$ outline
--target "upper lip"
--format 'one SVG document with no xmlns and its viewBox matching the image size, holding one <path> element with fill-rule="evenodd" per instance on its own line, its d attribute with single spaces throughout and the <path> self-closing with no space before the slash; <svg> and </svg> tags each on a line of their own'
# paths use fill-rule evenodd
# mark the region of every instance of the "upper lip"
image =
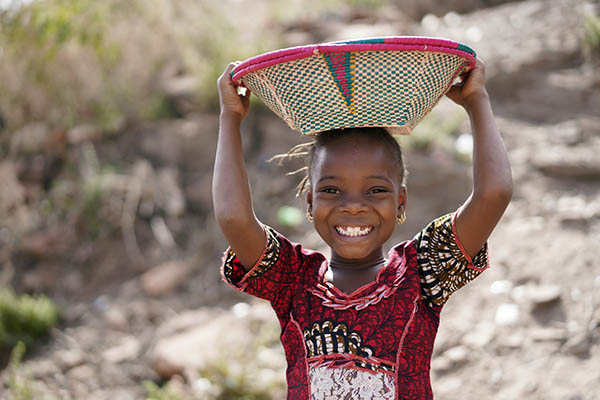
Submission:
<svg viewBox="0 0 600 400">
<path fill-rule="evenodd" d="M 370 227 L 373 227 L 373 225 L 368 223 L 349 222 L 347 223 L 337 223 L 333 225 L 337 227 L 348 228 L 353 227 L 357 227 L 362 229 Z"/>
</svg>

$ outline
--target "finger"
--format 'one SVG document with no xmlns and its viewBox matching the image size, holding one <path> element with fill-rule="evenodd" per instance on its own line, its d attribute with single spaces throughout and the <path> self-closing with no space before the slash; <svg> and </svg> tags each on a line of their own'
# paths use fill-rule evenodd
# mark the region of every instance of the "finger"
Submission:
<svg viewBox="0 0 600 400">
<path fill-rule="evenodd" d="M 246 92 L 248 93 L 244 96 L 241 96 L 241 100 L 244 107 L 244 108 L 248 108 L 249 107 L 250 99 L 250 92 Z"/>
<path fill-rule="evenodd" d="M 224 71 L 219 78 L 219 81 L 224 81 L 222 80 L 226 81 L 224 82 L 231 81 L 231 72 L 233 69 L 239 62 L 230 62 L 227 66 Z"/>
<path fill-rule="evenodd" d="M 457 86 L 464 86 L 465 84 L 468 80 L 471 75 L 471 73 L 473 70 L 465 72 L 464 72 L 460 74 L 460 85 Z"/>
<path fill-rule="evenodd" d="M 231 79 L 232 84 L 235 88 L 244 87 L 243 83 L 239 80 L 234 81 L 233 78 L 234 74 L 240 71 L 234 72 L 233 69 L 234 69 L 242 63 L 241 61 L 234 61 L 229 65 L 233 67 L 229 70 L 229 72 Z"/>
<path fill-rule="evenodd" d="M 235 61 L 237 62 L 230 62 L 227 66 L 225 70 L 226 73 L 231 73 L 231 72 L 235 66 L 239 64 L 239 61 Z"/>
<path fill-rule="evenodd" d="M 460 91 L 460 87 L 454 86 L 453 86 L 446 92 L 446 96 L 447 96 L 452 99 L 453 99 L 457 96 L 459 91 Z"/>
<path fill-rule="evenodd" d="M 475 65 L 471 71 L 485 72 L 485 65 L 483 61 L 479 58 L 476 59 L 476 63 Z"/>
</svg>

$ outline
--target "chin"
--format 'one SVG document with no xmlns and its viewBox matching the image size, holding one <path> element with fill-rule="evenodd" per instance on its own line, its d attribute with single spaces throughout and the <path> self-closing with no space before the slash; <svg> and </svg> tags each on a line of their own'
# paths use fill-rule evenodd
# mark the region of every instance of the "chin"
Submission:
<svg viewBox="0 0 600 400">
<path fill-rule="evenodd" d="M 359 260 L 367 258 L 374 253 L 375 249 L 353 248 L 338 249 L 332 248 L 333 251 L 339 256 L 349 260 Z"/>
</svg>

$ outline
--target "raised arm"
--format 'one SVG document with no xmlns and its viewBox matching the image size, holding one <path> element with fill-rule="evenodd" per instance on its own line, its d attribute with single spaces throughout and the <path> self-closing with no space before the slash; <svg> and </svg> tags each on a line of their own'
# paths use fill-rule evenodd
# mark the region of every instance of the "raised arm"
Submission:
<svg viewBox="0 0 600 400">
<path fill-rule="evenodd" d="M 213 207 L 216 219 L 230 246 L 246 270 L 250 269 L 259 259 L 265 246 L 266 237 L 261 224 L 257 219 L 254 213 L 248 179 L 244 161 L 241 134 L 241 123 L 248 113 L 250 92 L 245 96 L 238 95 L 230 73 L 235 64 L 231 63 L 218 80 L 221 112 L 212 188 Z"/>
<path fill-rule="evenodd" d="M 512 182 L 511 169 L 505 148 L 500 134 L 496 125 L 488 94 L 485 88 L 485 68 L 482 60 L 477 60 L 476 67 L 470 72 L 464 86 L 454 87 L 448 92 L 448 97 L 458 104 L 464 107 L 469 116 L 471 124 L 474 144 L 473 149 L 473 191 L 461 209 L 456 218 L 456 232 L 465 250 L 471 257 L 475 256 L 484 244 L 500 219 L 509 203 L 512 196 Z"/>
</svg>

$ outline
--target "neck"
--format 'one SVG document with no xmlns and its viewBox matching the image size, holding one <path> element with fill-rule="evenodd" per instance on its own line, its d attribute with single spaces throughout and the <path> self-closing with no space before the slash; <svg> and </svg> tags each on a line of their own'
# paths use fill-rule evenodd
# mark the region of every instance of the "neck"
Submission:
<svg viewBox="0 0 600 400">
<path fill-rule="evenodd" d="M 329 264 L 330 269 L 335 270 L 350 270 L 355 271 L 368 270 L 374 268 L 378 268 L 385 264 L 386 260 L 383 256 L 383 252 L 378 252 L 380 253 L 372 255 L 364 259 L 357 260 L 349 259 L 345 259 L 333 254 L 331 260 Z"/>
</svg>

